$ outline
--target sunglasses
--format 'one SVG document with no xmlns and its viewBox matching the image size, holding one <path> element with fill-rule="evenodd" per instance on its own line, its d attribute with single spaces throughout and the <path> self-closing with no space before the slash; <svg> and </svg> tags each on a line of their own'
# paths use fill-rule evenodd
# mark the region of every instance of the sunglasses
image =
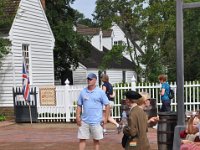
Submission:
<svg viewBox="0 0 200 150">
<path fill-rule="evenodd" d="M 92 80 L 94 79 L 87 78 L 87 80 L 91 81 Z"/>
</svg>

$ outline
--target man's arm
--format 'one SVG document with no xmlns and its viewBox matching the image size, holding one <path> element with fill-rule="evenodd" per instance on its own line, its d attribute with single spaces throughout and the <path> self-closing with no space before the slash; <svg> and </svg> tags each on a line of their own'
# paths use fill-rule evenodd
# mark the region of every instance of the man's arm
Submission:
<svg viewBox="0 0 200 150">
<path fill-rule="evenodd" d="M 78 126 L 81 126 L 81 115 L 82 107 L 78 105 L 76 111 L 76 122 Z"/>
</svg>

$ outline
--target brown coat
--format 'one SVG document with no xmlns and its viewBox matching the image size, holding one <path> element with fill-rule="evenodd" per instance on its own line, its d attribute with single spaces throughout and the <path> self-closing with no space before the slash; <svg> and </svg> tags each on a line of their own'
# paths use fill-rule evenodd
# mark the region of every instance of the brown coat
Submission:
<svg viewBox="0 0 200 150">
<path fill-rule="evenodd" d="M 131 139 L 130 138 L 126 144 L 125 150 L 150 150 L 150 145 L 147 136 L 147 119 L 146 114 L 142 109 L 137 106 L 136 106 L 131 109 L 131 110 L 128 117 L 128 127 L 125 127 L 123 131 L 124 133 L 125 134 L 130 136 L 134 138 Z M 130 146 L 130 142 L 132 141 L 132 145 L 136 140 L 137 145 L 135 146 Z"/>
</svg>

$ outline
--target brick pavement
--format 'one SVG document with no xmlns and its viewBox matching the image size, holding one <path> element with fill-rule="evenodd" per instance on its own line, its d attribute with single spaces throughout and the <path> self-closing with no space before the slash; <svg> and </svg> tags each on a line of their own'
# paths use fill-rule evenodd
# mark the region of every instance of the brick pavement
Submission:
<svg viewBox="0 0 200 150">
<path fill-rule="evenodd" d="M 17 124 L 12 121 L 5 121 L 0 123 L 0 150 L 78 150 L 77 128 L 76 124 L 66 123 L 36 123 L 32 124 L 25 123 Z M 107 125 L 108 130 L 108 134 L 104 136 L 106 137 L 101 141 L 101 150 L 111 150 L 113 149 L 118 150 L 123 150 L 120 143 L 121 141 L 122 133 L 118 134 L 114 129 L 116 128 L 110 124 Z M 150 128 L 148 134 L 148 135 L 152 150 L 157 150 L 157 135 L 155 129 Z M 93 148 L 92 140 L 87 140 L 87 150 L 92 150 Z"/>
</svg>

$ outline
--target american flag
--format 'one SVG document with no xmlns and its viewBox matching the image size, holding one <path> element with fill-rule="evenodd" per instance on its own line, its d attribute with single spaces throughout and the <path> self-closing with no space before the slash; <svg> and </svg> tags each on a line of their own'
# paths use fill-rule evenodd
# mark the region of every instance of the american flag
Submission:
<svg viewBox="0 0 200 150">
<path fill-rule="evenodd" d="M 30 102 L 30 83 L 28 75 L 26 68 L 26 66 L 25 61 L 23 61 L 22 76 L 22 83 L 23 89 L 22 90 L 23 96 L 25 100 L 26 101 Z"/>
</svg>

